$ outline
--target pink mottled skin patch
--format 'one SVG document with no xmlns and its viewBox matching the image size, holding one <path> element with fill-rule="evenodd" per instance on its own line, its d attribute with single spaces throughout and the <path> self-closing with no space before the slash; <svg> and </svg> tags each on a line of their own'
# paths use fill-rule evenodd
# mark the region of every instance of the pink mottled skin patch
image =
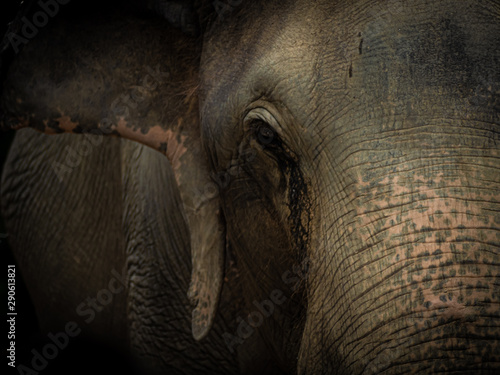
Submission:
<svg viewBox="0 0 500 375">
<path fill-rule="evenodd" d="M 474 308 L 466 306 L 462 303 L 459 303 L 455 301 L 448 301 L 444 302 L 440 300 L 438 296 L 430 295 L 426 297 L 426 301 L 430 303 L 430 307 L 428 309 L 422 308 L 417 307 L 416 312 L 427 310 L 432 313 L 434 311 L 440 311 L 441 317 L 445 318 L 464 319 L 468 316 L 475 314 Z"/>
<path fill-rule="evenodd" d="M 405 179 L 399 176 L 385 177 L 375 186 L 381 192 L 358 206 L 357 215 L 359 226 L 356 231 L 362 242 L 377 247 L 378 262 L 368 263 L 365 267 L 368 274 L 381 276 L 399 271 L 392 282 L 392 293 L 414 284 L 419 287 L 412 292 L 413 306 L 401 302 L 400 308 L 423 314 L 417 325 L 425 325 L 425 319 L 436 313 L 442 318 L 450 318 L 458 321 L 477 316 L 478 311 L 474 304 L 495 299 L 493 291 L 497 289 L 489 262 L 499 258 L 494 246 L 498 239 L 497 225 L 488 208 L 500 202 L 500 195 L 491 190 L 481 189 L 481 185 L 464 176 L 455 178 L 447 178 L 441 175 L 433 176 L 414 175 Z M 369 184 L 359 181 L 359 186 L 369 188 Z M 486 312 L 493 309 L 495 305 L 488 305 Z M 477 287 L 479 281 L 483 286 Z"/>
<path fill-rule="evenodd" d="M 309 303 L 319 305 L 334 298 L 346 298 L 350 302 L 345 310 L 337 304 L 328 304 L 317 311 L 309 309 L 311 315 L 310 342 L 314 348 L 314 337 L 322 337 L 316 320 L 321 319 L 331 325 L 331 332 L 340 332 L 338 350 L 344 356 L 359 355 L 366 350 L 366 364 L 380 363 L 388 367 L 397 364 L 404 364 L 402 373 L 410 373 L 419 361 L 425 369 L 418 373 L 434 373 L 434 367 L 449 361 L 461 360 L 463 353 L 472 361 L 479 363 L 485 357 L 498 359 L 499 347 L 493 340 L 483 339 L 499 335 L 499 314 L 500 228 L 499 224 L 500 200 L 498 159 L 490 158 L 498 150 L 484 150 L 478 165 L 454 160 L 441 166 L 419 160 L 410 168 L 406 165 L 395 165 L 382 173 L 363 164 L 352 173 L 353 178 L 344 190 L 345 195 L 335 207 L 333 228 L 342 228 L 337 232 L 329 233 L 324 247 L 318 246 L 318 254 L 324 251 L 338 255 L 339 262 L 322 262 L 314 268 L 309 279 L 315 288 Z M 331 273 L 337 278 L 331 287 L 325 287 L 324 281 Z M 331 311 L 338 312 L 339 320 L 331 319 Z M 462 352 L 452 352 L 449 348 L 464 348 Z M 387 373 L 376 368 L 372 373 Z M 389 355 L 384 357 L 384 349 Z"/>
<path fill-rule="evenodd" d="M 74 130 L 79 124 L 78 122 L 73 122 L 69 116 L 63 115 L 59 117 L 54 120 L 58 122 L 59 127 L 67 132 L 73 132 Z"/>
<path fill-rule="evenodd" d="M 177 134 L 179 133 L 170 129 L 166 129 L 158 125 L 148 128 L 146 133 L 143 133 L 140 128 L 136 130 L 126 125 L 129 123 L 121 116 L 116 125 L 111 125 L 111 130 L 116 131 L 121 137 L 141 143 L 165 154 L 172 164 L 174 171 L 178 171 L 181 164 L 180 159 L 187 151 L 186 142 L 187 136 Z M 47 134 L 58 134 L 57 128 L 67 133 L 74 133 L 80 124 L 78 122 L 72 121 L 71 117 L 61 112 L 60 116 L 52 119 L 57 123 L 57 127 L 53 128 L 48 123 L 52 120 L 47 119 L 41 121 L 44 126 L 41 130 Z M 20 116 L 16 118 L 14 125 L 9 125 L 9 129 L 16 130 L 32 126 L 31 122 L 35 115 L 30 117 Z M 182 129 L 182 119 L 177 120 L 177 129 Z"/>
<path fill-rule="evenodd" d="M 172 164 L 174 171 L 178 170 L 180 166 L 180 157 L 185 154 L 187 150 L 185 146 L 186 136 L 180 135 L 181 142 L 178 141 L 178 134 L 170 129 L 165 129 L 157 125 L 149 128 L 147 133 L 142 133 L 140 129 L 135 130 L 127 126 L 127 122 L 121 117 L 114 129 L 119 133 L 121 137 L 133 140 L 148 146 L 158 151 L 163 143 L 167 145 L 165 154 Z"/>
</svg>

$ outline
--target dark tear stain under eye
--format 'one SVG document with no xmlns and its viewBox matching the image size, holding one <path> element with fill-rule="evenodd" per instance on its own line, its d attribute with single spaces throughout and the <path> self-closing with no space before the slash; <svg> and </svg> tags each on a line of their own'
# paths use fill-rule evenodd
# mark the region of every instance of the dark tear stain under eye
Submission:
<svg viewBox="0 0 500 375">
<path fill-rule="evenodd" d="M 289 174 L 289 191 L 288 189 L 290 215 L 289 219 L 291 226 L 291 233 L 300 256 L 305 256 L 305 252 L 309 241 L 309 236 L 311 213 L 311 204 L 307 184 L 304 179 L 298 163 L 293 161 L 287 162 L 287 174 Z"/>
<path fill-rule="evenodd" d="M 288 207 L 290 211 L 288 219 L 292 237 L 299 258 L 305 257 L 309 239 L 309 235 L 311 215 L 311 205 L 307 183 L 304 178 L 300 168 L 300 161 L 297 157 L 279 136 L 275 136 L 269 144 L 263 145 L 266 150 L 278 162 L 278 167 L 282 174 L 288 178 Z"/>
</svg>

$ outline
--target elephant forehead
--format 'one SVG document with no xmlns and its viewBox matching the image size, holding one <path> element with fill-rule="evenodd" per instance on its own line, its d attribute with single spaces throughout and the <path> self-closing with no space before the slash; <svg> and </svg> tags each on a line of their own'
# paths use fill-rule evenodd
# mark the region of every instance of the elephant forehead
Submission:
<svg viewBox="0 0 500 375">
<path fill-rule="evenodd" d="M 382 30 L 388 30 L 390 25 L 403 23 L 403 12 L 396 17 L 391 16 L 391 11 L 395 6 L 396 0 L 370 7 L 363 1 L 318 1 L 290 0 L 283 2 L 248 2 L 232 12 L 219 17 L 205 44 L 202 58 L 201 81 L 202 102 L 209 108 L 214 102 L 223 103 L 228 100 L 228 94 L 242 88 L 253 92 L 266 91 L 282 82 L 288 91 L 298 87 L 303 93 L 310 92 L 319 81 L 323 79 L 330 85 L 332 78 L 339 77 L 343 80 L 347 70 L 343 70 L 345 62 L 354 60 L 362 50 L 362 34 L 366 31 L 376 35 Z M 405 17 L 413 17 L 410 13 Z M 338 65 L 342 65 L 342 69 L 338 69 Z"/>
<path fill-rule="evenodd" d="M 293 91 L 298 90 L 305 92 L 312 88 L 314 68 L 317 61 L 318 51 L 322 49 L 322 35 L 329 31 L 321 30 L 331 22 L 323 10 L 313 7 L 306 8 L 298 1 L 289 6 L 284 6 L 278 10 L 272 3 L 262 4 L 246 4 L 242 11 L 250 13 L 243 20 L 235 14 L 227 16 L 228 18 L 220 29 L 215 30 L 204 49 L 204 53 L 202 57 L 201 88 L 202 109 L 204 117 L 207 121 L 213 118 L 217 120 L 219 116 L 241 106 L 254 98 L 267 94 L 281 84 L 284 90 Z"/>
<path fill-rule="evenodd" d="M 411 6 L 404 7 L 396 0 L 374 2 L 369 5 L 365 2 L 317 1 L 313 8 L 308 2 L 291 0 L 279 6 L 274 2 L 242 3 L 241 13 L 228 14 L 207 40 L 202 57 L 200 90 L 202 125 L 217 139 L 224 137 L 237 140 L 240 130 L 234 124 L 249 103 L 261 97 L 283 104 L 300 125 L 322 138 L 332 136 L 361 122 L 369 122 L 386 114 L 403 113 L 410 120 L 405 123 L 423 125 L 419 119 L 425 115 L 453 115 L 453 108 L 460 108 L 472 102 L 489 101 L 488 94 L 498 89 L 498 74 L 495 59 L 485 55 L 489 50 L 485 45 L 498 45 L 497 34 L 483 31 L 492 24 L 492 12 L 481 12 L 478 6 L 469 7 L 472 2 L 464 1 L 459 7 L 467 7 L 468 12 L 455 12 L 457 5 L 451 1 L 444 2 L 438 10 L 429 8 L 423 0 L 412 2 Z M 469 19 L 475 19 L 480 27 L 473 28 Z M 378 131 L 375 126 L 370 126 L 371 131 Z"/>
</svg>

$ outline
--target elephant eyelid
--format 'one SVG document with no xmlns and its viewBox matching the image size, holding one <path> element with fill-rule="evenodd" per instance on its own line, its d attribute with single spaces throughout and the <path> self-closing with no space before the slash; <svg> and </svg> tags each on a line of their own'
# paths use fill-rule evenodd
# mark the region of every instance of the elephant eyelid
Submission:
<svg viewBox="0 0 500 375">
<path fill-rule="evenodd" d="M 246 122 L 245 127 L 245 132 L 249 140 L 252 139 L 260 145 L 268 149 L 274 147 L 280 146 L 282 142 L 278 133 L 273 126 L 266 122 L 260 119 L 253 119 Z"/>
<path fill-rule="evenodd" d="M 277 120 L 266 108 L 259 106 L 249 110 L 244 117 L 243 121 L 244 127 L 248 133 L 250 133 L 255 140 L 264 147 L 277 146 L 281 145 L 280 132 L 281 129 Z"/>
</svg>

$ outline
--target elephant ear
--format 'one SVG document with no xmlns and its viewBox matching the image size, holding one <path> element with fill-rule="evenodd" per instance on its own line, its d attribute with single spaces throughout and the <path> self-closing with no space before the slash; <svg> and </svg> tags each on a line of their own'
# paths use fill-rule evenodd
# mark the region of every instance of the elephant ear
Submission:
<svg viewBox="0 0 500 375">
<path fill-rule="evenodd" d="M 101 8 L 100 14 L 89 17 L 77 7 L 68 7 L 63 16 L 54 19 L 15 56 L 4 79 L 0 101 L 1 129 L 31 127 L 48 134 L 71 133 L 83 134 L 91 140 L 88 134 L 121 136 L 147 145 L 166 155 L 172 165 L 184 207 L 184 215 L 191 232 L 192 278 L 188 295 L 193 306 L 192 319 L 192 332 L 195 339 L 200 340 L 209 332 L 216 313 L 223 277 L 223 258 L 225 246 L 225 226 L 222 220 L 218 195 L 205 196 L 206 186 L 213 186 L 210 176 L 208 159 L 202 146 L 197 92 L 199 59 L 201 47 L 196 39 L 172 27 L 163 19 L 141 9 L 137 11 L 122 7 L 118 10 Z M 62 176 L 69 171 L 59 171 Z"/>
</svg>

